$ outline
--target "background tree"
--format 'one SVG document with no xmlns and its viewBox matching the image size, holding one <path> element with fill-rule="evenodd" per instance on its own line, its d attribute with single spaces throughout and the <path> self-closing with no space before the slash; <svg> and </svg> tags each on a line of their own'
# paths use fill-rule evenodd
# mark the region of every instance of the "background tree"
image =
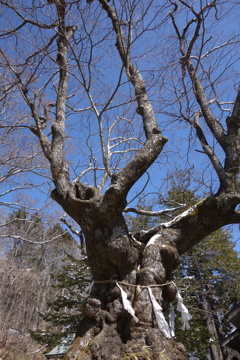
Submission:
<svg viewBox="0 0 240 360">
<path fill-rule="evenodd" d="M 220 344 L 223 337 L 227 334 L 228 330 L 223 320 L 224 316 L 229 310 L 233 306 L 237 304 L 239 300 L 239 285 L 240 264 L 238 253 L 234 248 L 236 245 L 232 238 L 232 233 L 230 228 L 217 230 L 192 249 L 186 252 L 181 258 L 181 264 L 178 270 L 174 275 L 184 297 L 187 307 L 191 309 L 191 314 L 193 318 L 191 322 L 191 330 L 186 337 L 186 332 L 182 330 L 182 323 L 177 319 L 176 336 L 178 340 L 182 341 L 190 355 L 194 358 L 204 359 L 208 357 L 213 360 L 224 359 L 231 358 L 226 348 L 221 348 Z M 168 174 L 168 178 L 165 180 L 168 184 L 168 189 L 165 200 L 167 204 L 179 201 L 185 204 L 186 208 L 192 205 L 199 197 L 199 189 L 201 189 L 201 184 L 196 179 L 193 187 L 193 179 L 196 177 L 194 173 L 194 168 L 187 171 L 177 168 L 173 172 Z"/>
<path fill-rule="evenodd" d="M 42 329 L 39 327 L 34 331 L 30 332 L 32 337 L 42 344 L 48 344 L 48 348 L 59 344 L 61 339 L 69 333 L 75 333 L 77 328 L 78 323 L 82 317 L 83 310 L 88 294 L 88 287 L 90 290 L 91 282 L 91 277 L 85 257 L 76 258 L 71 255 L 66 255 L 65 264 L 57 272 L 51 273 L 53 289 L 56 289 L 55 293 L 55 297 L 50 298 L 46 308 L 41 314 L 42 317 L 47 326 Z"/>
<path fill-rule="evenodd" d="M 2 227 L 0 273 L 0 287 L 1 291 L 0 308 L 0 356 L 4 359 L 24 358 L 27 354 L 30 359 L 41 358 L 42 353 L 50 343 L 49 339 L 45 336 L 42 346 L 32 341 L 29 335 L 29 331 L 35 331 L 38 329 L 44 329 L 46 334 L 48 326 L 42 315 L 47 315 L 52 311 L 49 303 L 56 301 L 56 298 L 62 295 L 62 289 L 53 286 L 58 284 L 57 276 L 69 262 L 69 258 L 66 254 L 66 248 L 70 255 L 71 253 L 79 259 L 80 253 L 79 245 L 73 237 L 58 224 L 47 226 L 40 214 L 30 214 L 24 209 L 11 213 L 8 217 L 6 224 Z M 59 332 L 63 330 L 63 324 L 54 322 L 53 327 Z M 68 310 L 69 316 L 72 310 Z"/>
<path fill-rule="evenodd" d="M 19 100 L 16 98 L 13 90 L 14 86 L 1 66 L 3 73 L 1 73 L 0 96 L 0 154 L 1 158 L 0 165 L 0 203 L 4 213 L 9 213 L 9 208 L 15 209 L 24 206 L 30 211 L 38 208 L 35 199 L 37 190 L 41 191 L 42 198 L 43 194 L 46 189 L 49 172 L 46 168 L 46 162 L 37 144 L 32 141 L 31 137 L 27 134 L 22 138 L 21 131 L 24 126 L 25 120 L 23 112 L 18 108 Z M 36 182 L 33 180 L 36 174 L 41 175 Z M 0 61 L 2 66 L 2 59 L 0 54 Z M 11 118 L 8 114 L 12 114 Z M 25 199 L 23 195 L 25 193 Z"/>
<path fill-rule="evenodd" d="M 239 301 L 239 286 L 240 262 L 229 232 L 220 229 L 208 237 L 200 244 L 183 256 L 182 261 L 176 281 L 181 289 L 185 299 L 186 304 L 191 310 L 191 314 L 194 318 L 191 322 L 191 332 L 187 337 L 185 332 L 181 332 L 181 324 L 176 331 L 177 338 L 184 343 L 189 352 L 196 357 L 203 360 L 208 355 L 212 359 L 216 360 L 221 359 L 228 359 L 228 354 L 227 349 L 221 349 L 220 342 L 229 330 L 223 322 L 224 315 L 228 312 L 231 307 L 236 305 Z"/>
<path fill-rule="evenodd" d="M 164 351 L 169 359 L 185 359 L 182 347 L 164 336 L 157 328 L 147 287 L 152 285 L 156 300 L 165 305 L 174 299 L 177 290 L 171 285 L 172 271 L 179 265 L 179 257 L 217 229 L 232 223 L 239 223 L 240 215 L 236 208 L 240 202 L 239 185 L 239 114 L 240 94 L 226 93 L 226 78 L 232 91 L 239 57 L 238 48 L 239 36 L 234 26 L 225 26 L 227 19 L 234 19 L 239 5 L 226 2 L 167 1 L 162 4 L 153 0 L 149 2 L 135 1 L 97 0 L 84 2 L 59 0 L 46 2 L 8 1 L 1 0 L 2 18 L 1 43 L 2 77 L 11 83 L 11 95 L 23 99 L 15 109 L 23 112 L 25 122 L 20 126 L 23 131 L 30 131 L 38 140 L 44 155 L 48 161 L 54 186 L 51 196 L 81 228 L 85 236 L 87 255 L 95 283 L 86 307 L 84 320 L 79 324 L 75 345 L 66 357 L 122 359 L 128 353 L 139 353 L 148 345 L 149 357 L 156 359 Z M 171 131 L 178 122 L 184 127 L 189 126 L 191 135 L 195 134 L 201 149 L 194 153 L 194 161 L 206 162 L 206 167 L 202 174 L 203 181 L 210 193 L 174 219 L 130 235 L 123 215 L 131 189 L 143 187 L 142 180 L 148 170 L 156 171 L 155 163 L 166 146 L 167 138 L 161 131 L 168 122 L 165 115 L 171 115 Z M 123 283 L 129 300 L 133 304 L 138 322 L 134 323 L 130 314 L 123 308 L 116 280 Z M 172 150 L 189 153 L 194 143 L 189 142 L 189 146 L 180 149 L 174 144 Z M 175 136 L 183 137 L 181 132 L 169 136 L 173 143 Z M 226 111 L 224 104 L 231 102 L 232 106 Z M 5 116 L 13 117 L 9 110 Z"/>
</svg>

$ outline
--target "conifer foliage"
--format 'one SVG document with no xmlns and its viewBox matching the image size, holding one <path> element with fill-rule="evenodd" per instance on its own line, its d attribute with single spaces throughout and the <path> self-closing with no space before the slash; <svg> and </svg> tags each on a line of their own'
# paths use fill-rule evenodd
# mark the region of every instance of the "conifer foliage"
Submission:
<svg viewBox="0 0 240 360">
<path fill-rule="evenodd" d="M 39 352 L 34 354 L 34 350 L 43 348 L 43 352 L 50 344 L 49 339 L 45 336 L 42 346 L 33 342 L 28 334 L 33 333 L 42 328 L 47 334 L 48 324 L 43 315 L 47 318 L 52 310 L 49 302 L 56 302 L 56 298 L 62 299 L 65 291 L 59 284 L 63 275 L 71 265 L 75 257 L 80 257 L 79 245 L 73 237 L 57 223 L 48 224 L 40 214 L 36 213 L 31 215 L 24 208 L 9 214 L 6 223 L 2 225 L 1 240 L 0 276 L 0 356 L 7 360 L 12 360 L 33 352 L 32 356 L 28 356 L 29 360 L 44 359 Z M 63 320 L 70 310 L 66 310 L 62 319 L 50 326 L 60 332 L 67 324 Z M 79 276 L 75 279 L 81 283 L 83 277 Z M 65 254 L 67 248 L 69 255 Z"/>
<path fill-rule="evenodd" d="M 44 321 L 48 325 L 44 328 L 33 331 L 31 333 L 32 338 L 43 344 L 48 344 L 48 346 L 53 346 L 59 343 L 60 339 L 69 333 L 75 333 L 79 322 L 82 317 L 86 298 L 88 294 L 87 290 L 91 283 L 91 276 L 89 268 L 87 265 L 86 257 L 82 257 L 77 259 L 72 255 L 65 254 L 65 264 L 61 267 L 57 273 L 51 274 L 52 282 L 52 286 L 55 291 L 55 297 L 49 301 L 45 310 L 41 315 Z"/>
<path fill-rule="evenodd" d="M 220 347 L 220 342 L 226 334 L 229 329 L 224 322 L 224 316 L 229 310 L 233 306 L 239 302 L 240 284 L 240 259 L 234 247 L 230 230 L 218 230 L 189 252 L 182 257 L 182 263 L 180 268 L 176 275 L 175 280 L 181 289 L 187 305 L 190 310 L 193 317 L 191 324 L 191 331 L 187 334 L 181 330 L 181 323 L 177 328 L 176 334 L 178 340 L 183 342 L 191 355 L 201 359 L 206 359 L 207 354 L 211 360 L 227 359 L 228 350 Z"/>
</svg>

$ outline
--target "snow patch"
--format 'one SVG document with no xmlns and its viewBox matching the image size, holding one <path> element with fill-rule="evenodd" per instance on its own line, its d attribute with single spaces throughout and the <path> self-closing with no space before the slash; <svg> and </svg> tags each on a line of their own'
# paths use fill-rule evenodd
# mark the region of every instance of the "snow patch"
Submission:
<svg viewBox="0 0 240 360">
<path fill-rule="evenodd" d="M 146 247 L 154 244 L 161 236 L 160 234 L 155 234 L 154 236 L 150 238 L 150 239 L 146 245 Z"/>
</svg>

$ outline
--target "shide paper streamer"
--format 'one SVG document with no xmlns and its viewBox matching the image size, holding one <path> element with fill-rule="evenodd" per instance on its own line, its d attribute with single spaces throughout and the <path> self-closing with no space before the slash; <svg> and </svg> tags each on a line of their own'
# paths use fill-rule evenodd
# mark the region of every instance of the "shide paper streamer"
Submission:
<svg viewBox="0 0 240 360">
<path fill-rule="evenodd" d="M 127 298 L 127 293 L 122 289 L 118 283 L 116 283 L 119 289 L 120 289 L 122 301 L 123 307 L 126 311 L 130 313 L 136 322 L 140 321 L 139 320 L 135 315 L 135 312 L 130 302 Z"/>
<path fill-rule="evenodd" d="M 175 337 L 175 322 L 176 314 L 173 308 L 172 304 L 170 304 L 169 322 L 170 332 L 172 337 Z"/>
<path fill-rule="evenodd" d="M 173 308 L 172 304 L 170 304 L 169 323 L 166 320 L 163 313 L 162 308 L 155 298 L 153 294 L 150 286 L 148 286 L 148 292 L 155 316 L 159 330 L 163 333 L 166 338 L 168 339 L 175 336 L 175 321 L 176 315 Z M 183 303 L 183 299 L 178 290 L 177 292 L 176 298 L 177 300 L 177 309 L 181 314 L 181 318 L 183 325 L 182 329 L 186 330 L 190 329 L 189 321 L 192 317 L 186 307 Z M 135 312 L 130 302 L 127 298 L 127 294 L 117 282 L 115 283 L 120 290 L 123 307 L 133 318 L 137 322 L 140 320 L 135 316 Z M 90 293 L 91 289 L 94 282 L 88 286 L 85 291 L 85 294 Z M 99 281 L 96 283 L 108 283 L 113 281 Z M 135 285 L 124 283 L 124 285 L 134 286 Z M 142 287 L 138 285 L 139 292 Z M 143 287 L 146 288 L 146 286 Z"/>
<path fill-rule="evenodd" d="M 171 335 L 169 326 L 166 320 L 162 311 L 162 307 L 159 305 L 154 296 L 150 287 L 148 287 L 148 290 L 149 294 L 152 304 L 155 316 L 158 326 L 159 330 L 162 331 L 162 332 L 167 339 L 171 338 Z"/>
<path fill-rule="evenodd" d="M 188 309 L 186 307 L 183 303 L 183 300 L 178 290 L 176 297 L 178 301 L 177 305 L 177 309 L 180 313 L 181 311 L 181 318 L 183 325 L 182 329 L 185 330 L 186 328 L 186 330 L 190 329 L 190 326 L 188 322 L 192 317 L 189 313 Z"/>
<path fill-rule="evenodd" d="M 170 338 L 175 336 L 175 321 L 176 315 L 173 309 L 172 303 L 171 305 L 170 303 L 169 324 L 167 322 L 162 311 L 162 307 L 158 304 L 154 296 L 150 287 L 148 287 L 148 290 L 151 301 L 158 326 L 159 330 L 163 333 L 166 338 Z M 182 329 L 186 330 L 190 329 L 190 326 L 188 322 L 192 317 L 189 312 L 185 305 L 183 303 L 183 299 L 180 294 L 178 290 L 177 293 L 176 297 L 178 301 L 177 306 L 177 310 L 182 313 L 181 314 L 181 318 L 183 325 Z"/>
</svg>

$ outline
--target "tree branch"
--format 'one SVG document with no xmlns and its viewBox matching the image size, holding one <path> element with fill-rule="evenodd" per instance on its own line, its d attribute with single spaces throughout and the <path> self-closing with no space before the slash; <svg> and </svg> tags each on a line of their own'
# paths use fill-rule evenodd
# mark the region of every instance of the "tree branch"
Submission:
<svg viewBox="0 0 240 360">
<path fill-rule="evenodd" d="M 67 93 L 68 79 L 68 66 L 67 62 L 68 44 L 70 40 L 77 28 L 74 26 L 65 26 L 65 10 L 66 4 L 64 0 L 55 4 L 59 15 L 59 27 L 58 29 L 59 37 L 57 41 L 58 51 L 56 62 L 58 63 L 60 71 L 59 74 L 59 82 L 57 91 L 56 110 L 56 119 L 52 127 L 52 144 L 51 142 L 52 155 L 50 164 L 54 182 L 56 186 L 58 194 L 65 198 L 69 183 L 69 175 L 68 166 L 64 158 L 63 152 L 64 146 L 65 117 Z"/>
<path fill-rule="evenodd" d="M 235 175 L 234 181 L 239 185 L 239 180 L 238 176 L 240 169 L 240 89 L 239 87 L 231 116 L 228 116 L 226 121 L 228 132 L 227 131 L 226 148 L 225 150 L 226 156 L 224 168 L 226 172 Z"/>
<path fill-rule="evenodd" d="M 219 178 L 220 182 L 224 185 L 226 185 L 226 174 L 222 165 L 217 156 L 209 145 L 202 129 L 200 126 L 199 121 L 199 117 L 202 116 L 201 110 L 200 112 L 195 113 L 193 125 L 196 131 L 196 133 L 204 151 L 204 152 L 209 158 Z"/>
<path fill-rule="evenodd" d="M 107 13 L 112 22 L 113 28 L 116 35 L 116 47 L 125 69 L 127 77 L 130 82 L 134 87 L 136 100 L 138 105 L 137 112 L 142 118 L 143 126 L 145 133 L 146 141 L 142 148 L 139 152 L 120 172 L 113 175 L 112 178 L 112 182 L 113 186 L 106 193 L 106 199 L 114 189 L 114 183 L 118 193 L 125 197 L 130 189 L 156 159 L 160 153 L 167 139 L 161 135 L 161 132 L 157 124 L 151 103 L 148 97 L 144 81 L 140 73 L 134 65 L 130 56 L 130 44 L 128 44 L 120 21 L 115 11 L 106 0 L 99 0 L 99 1 L 103 8 Z"/>
<path fill-rule="evenodd" d="M 133 208 L 127 207 L 123 210 L 126 213 L 131 212 L 135 213 L 139 215 L 156 216 L 161 216 L 165 214 L 174 212 L 183 208 L 187 204 L 181 204 L 180 206 L 173 208 L 166 209 L 158 211 L 151 211 L 140 209 Z"/>
</svg>

